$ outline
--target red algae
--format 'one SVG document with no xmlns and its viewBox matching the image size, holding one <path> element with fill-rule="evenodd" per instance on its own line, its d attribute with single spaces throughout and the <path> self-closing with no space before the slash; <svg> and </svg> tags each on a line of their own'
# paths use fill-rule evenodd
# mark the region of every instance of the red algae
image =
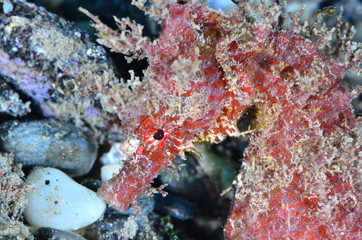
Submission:
<svg viewBox="0 0 362 240">
<path fill-rule="evenodd" d="M 256 110 L 255 124 L 240 172 L 233 184 L 235 192 L 231 211 L 225 227 L 225 239 L 362 239 L 361 174 L 361 121 L 355 118 L 350 103 L 354 95 L 348 92 L 340 83 L 345 71 L 351 68 L 359 71 L 358 66 L 361 62 L 361 49 L 347 37 L 342 37 L 340 29 L 336 30 L 339 41 L 337 49 L 331 47 L 330 42 L 333 32 L 316 25 L 310 28 L 298 24 L 298 16 L 293 18 L 289 28 L 281 29 L 286 17 L 281 14 L 281 7 L 277 4 L 269 6 L 263 3 L 255 6 L 247 1 L 242 1 L 237 12 L 231 15 L 225 15 L 193 2 L 179 4 L 175 2 L 161 1 L 150 9 L 146 9 L 135 1 L 141 8 L 161 18 L 163 27 L 160 37 L 153 42 L 142 36 L 140 27 L 126 19 L 117 20 L 121 33 L 108 28 L 95 17 L 86 12 L 96 23 L 101 43 L 117 52 L 127 53 L 133 58 L 147 57 L 149 64 L 143 81 L 134 88 L 133 98 L 123 99 L 124 105 L 117 105 L 121 100 L 113 96 L 103 102 L 115 109 L 128 136 L 122 148 L 129 156 L 124 167 L 117 176 L 102 185 L 98 194 L 110 205 L 121 210 L 127 210 L 136 200 L 138 196 L 146 192 L 152 179 L 177 156 L 192 148 L 194 143 L 202 141 L 219 142 L 227 136 L 237 136 L 241 134 L 237 129 L 236 122 L 250 107 Z M 312 34 L 315 41 L 310 41 Z"/>
</svg>

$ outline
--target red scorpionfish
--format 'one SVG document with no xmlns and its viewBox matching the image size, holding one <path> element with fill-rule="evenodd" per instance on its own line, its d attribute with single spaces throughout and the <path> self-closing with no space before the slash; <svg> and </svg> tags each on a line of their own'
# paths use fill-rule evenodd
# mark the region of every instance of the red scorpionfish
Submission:
<svg viewBox="0 0 362 240">
<path fill-rule="evenodd" d="M 98 193 L 108 204 L 117 209 L 126 210 L 147 190 L 152 179 L 171 162 L 173 158 L 194 147 L 194 143 L 202 141 L 219 142 L 227 136 L 237 136 L 241 134 L 236 127 L 237 120 L 250 108 L 255 109 L 256 117 L 250 142 L 245 154 L 240 173 L 234 183 L 234 198 L 230 214 L 224 229 L 226 239 L 362 239 L 361 174 L 361 121 L 355 118 L 350 102 L 357 92 L 350 93 L 340 84 L 345 71 L 352 68 L 357 70 L 362 58 L 361 49 L 356 43 L 349 41 L 340 25 L 336 25 L 337 46 L 334 50 L 329 44 L 333 32 L 322 26 L 318 28 L 318 21 L 324 13 L 319 12 L 315 25 L 309 28 L 298 24 L 299 16 L 292 18 L 289 27 L 282 28 L 287 17 L 282 15 L 280 5 L 254 4 L 247 1 L 240 1 L 237 12 L 225 15 L 193 1 L 183 4 L 172 1 L 155 1 L 155 5 L 148 9 L 138 1 L 134 1 L 140 8 L 162 20 L 162 31 L 158 39 L 152 41 L 142 36 L 142 28 L 128 19 L 116 20 L 120 31 L 114 31 L 103 24 L 95 17 L 84 10 L 96 23 L 100 43 L 117 52 L 128 54 L 130 59 L 147 57 L 149 66 L 145 72 L 142 83 L 133 84 L 132 93 L 123 89 L 123 93 L 111 95 L 113 90 L 109 87 L 104 104 L 118 114 L 127 137 L 121 148 L 127 155 L 124 167 L 116 176 L 102 185 Z"/>
</svg>

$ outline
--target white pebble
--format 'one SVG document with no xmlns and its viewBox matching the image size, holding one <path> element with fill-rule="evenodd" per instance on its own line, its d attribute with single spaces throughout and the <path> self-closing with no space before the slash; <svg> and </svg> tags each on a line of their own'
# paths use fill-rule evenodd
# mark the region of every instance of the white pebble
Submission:
<svg viewBox="0 0 362 240">
<path fill-rule="evenodd" d="M 122 163 L 122 160 L 126 158 L 125 154 L 120 150 L 121 144 L 122 143 L 114 143 L 111 148 L 110 151 L 102 155 L 102 156 L 100 159 L 101 163 L 106 164 L 118 164 Z"/>
<path fill-rule="evenodd" d="M 3 6 L 3 12 L 6 14 L 11 13 L 9 12 L 13 11 L 13 5 L 8 1 L 4 1 Z"/>
<path fill-rule="evenodd" d="M 94 222 L 101 217 L 107 205 L 92 191 L 79 184 L 72 179 L 60 170 L 53 168 L 35 168 L 26 179 L 26 183 L 34 186 L 35 190 L 29 193 L 28 203 L 24 212 L 24 216 L 31 226 L 38 227 L 49 227 L 61 230 L 74 230 L 88 225 Z"/>
<path fill-rule="evenodd" d="M 234 7 L 237 5 L 230 0 L 208 0 L 207 3 L 207 4 L 209 7 L 214 8 L 220 10 L 226 10 L 227 8 Z"/>
<path fill-rule="evenodd" d="M 106 181 L 110 179 L 116 174 L 118 174 L 118 173 L 123 166 L 123 164 L 109 164 L 101 167 L 101 179 L 102 181 Z"/>
</svg>

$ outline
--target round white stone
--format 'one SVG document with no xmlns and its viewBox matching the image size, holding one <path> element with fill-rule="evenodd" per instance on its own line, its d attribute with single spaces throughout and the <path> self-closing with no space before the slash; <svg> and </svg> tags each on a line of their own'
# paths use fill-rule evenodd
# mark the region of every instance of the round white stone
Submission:
<svg viewBox="0 0 362 240">
<path fill-rule="evenodd" d="M 106 181 L 110 179 L 114 176 L 119 173 L 123 166 L 123 164 L 108 164 L 101 167 L 101 179 L 102 181 Z"/>
<path fill-rule="evenodd" d="M 27 205 L 24 212 L 24 216 L 31 226 L 38 227 L 49 227 L 61 230 L 74 230 L 88 225 L 94 222 L 101 217 L 107 205 L 92 191 L 79 184 L 60 170 L 53 168 L 35 168 L 26 179 L 26 183 L 35 187 L 35 190 L 30 192 Z"/>
</svg>

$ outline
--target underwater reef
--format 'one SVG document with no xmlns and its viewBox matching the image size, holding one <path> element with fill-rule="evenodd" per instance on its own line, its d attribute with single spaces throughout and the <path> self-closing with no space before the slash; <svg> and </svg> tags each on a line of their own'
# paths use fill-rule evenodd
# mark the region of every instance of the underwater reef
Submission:
<svg viewBox="0 0 362 240">
<path fill-rule="evenodd" d="M 115 52 L 125 54 L 128 62 L 146 58 L 148 63 L 141 80 L 130 70 L 131 79 L 125 80 L 116 77 L 112 66 L 94 44 L 67 40 L 74 49 L 83 49 L 83 53 L 76 56 L 65 55 L 46 48 L 46 44 L 36 37 L 41 34 L 57 34 L 64 39 L 69 32 L 52 31 L 45 27 L 27 40 L 42 58 L 46 56 L 48 64 L 57 69 L 57 76 L 63 75 L 61 88 L 57 87 L 43 75 L 37 74 L 38 65 L 28 65 L 8 47 L 0 47 L 0 72 L 8 82 L 17 86 L 39 104 L 44 115 L 62 119 L 75 120 L 79 125 L 86 124 L 93 130 L 100 142 L 117 129 L 125 136 L 119 148 L 124 165 L 116 176 L 102 184 L 97 193 L 111 207 L 124 211 L 136 205 L 138 197 L 164 191 L 149 185 L 162 170 L 174 166 L 172 160 L 179 155 L 182 159 L 201 142 L 219 143 L 229 136 L 250 136 L 250 141 L 245 151 L 238 175 L 232 185 L 233 197 L 231 209 L 224 228 L 224 239 L 362 239 L 362 141 L 361 120 L 354 113 L 351 102 L 361 91 L 360 87 L 349 89 L 341 84 L 346 71 L 361 73 L 362 45 L 352 41 L 355 32 L 354 28 L 342 23 L 341 16 L 336 16 L 336 26 L 329 29 L 323 22 L 324 18 L 335 13 L 334 9 L 328 8 L 318 12 L 313 24 L 300 23 L 301 12 L 294 15 L 283 13 L 285 6 L 278 1 L 272 4 L 265 1 L 238 1 L 236 9 L 229 15 L 210 8 L 198 1 L 152 1 L 152 5 L 144 5 L 143 1 L 133 0 L 133 4 L 151 16 L 159 19 L 162 29 L 159 36 L 152 40 L 142 34 L 143 27 L 127 18 L 115 19 L 118 29 L 110 28 L 85 9 L 79 9 L 93 20 L 99 43 Z M 1 22 L 4 36 L 11 36 L 21 29 L 26 30 L 38 22 L 19 20 L 18 16 Z M 237 125 L 239 119 L 250 111 L 255 116 L 247 130 L 242 132 Z M 67 106 L 77 110 L 70 115 Z M 91 57 L 93 65 L 84 64 Z M 80 32 L 77 38 L 81 42 L 83 38 Z M 80 51 L 71 50 L 68 54 Z"/>
</svg>

